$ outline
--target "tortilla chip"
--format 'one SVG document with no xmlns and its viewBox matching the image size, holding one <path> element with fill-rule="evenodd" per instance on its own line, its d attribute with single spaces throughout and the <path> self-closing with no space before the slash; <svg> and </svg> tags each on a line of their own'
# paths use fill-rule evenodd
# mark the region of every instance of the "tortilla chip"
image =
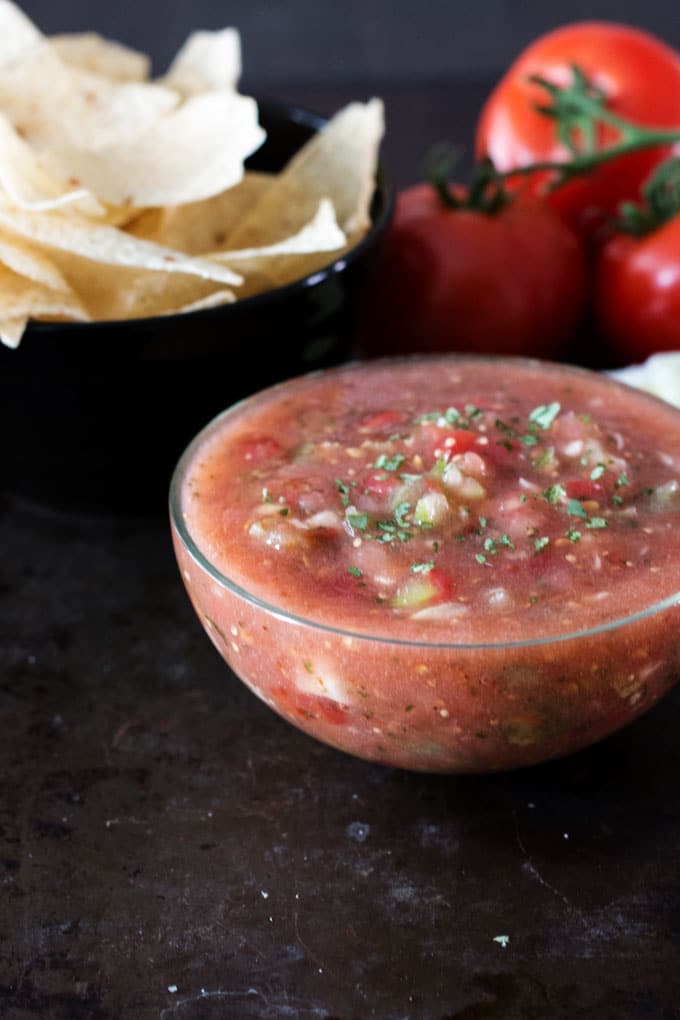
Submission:
<svg viewBox="0 0 680 1020">
<path fill-rule="evenodd" d="M 183 205 L 149 209 L 138 216 L 126 228 L 126 232 L 169 248 L 174 248 L 190 255 L 199 255 L 223 248 L 227 235 L 233 231 L 237 223 L 264 193 L 274 179 L 272 175 L 248 171 L 239 183 L 215 196 L 201 201 Z"/>
<path fill-rule="evenodd" d="M 198 31 L 191 34 L 176 55 L 164 78 L 164 83 L 186 95 L 191 95 L 213 90 L 235 92 L 241 73 L 241 52 L 239 32 L 231 27 L 217 31 Z"/>
<path fill-rule="evenodd" d="M 6 346 L 15 349 L 18 347 L 28 323 L 28 319 L 20 317 L 12 319 L 0 319 L 0 342 Z"/>
<path fill-rule="evenodd" d="M 230 249 L 259 248 L 272 244 L 295 233 L 312 218 L 322 198 L 330 197 L 335 208 L 337 220 L 342 230 L 349 236 L 364 232 L 370 224 L 370 203 L 374 190 L 379 144 L 384 130 L 383 105 L 380 100 L 374 99 L 367 104 L 353 103 L 339 113 L 299 151 L 277 177 L 275 183 L 251 209 L 249 213 L 228 238 L 225 247 Z"/>
<path fill-rule="evenodd" d="M 20 276 L 27 278 L 54 291 L 64 293 L 70 293 L 70 286 L 55 264 L 42 253 L 19 238 L 11 236 L 3 232 L 0 236 L 0 263 Z"/>
<path fill-rule="evenodd" d="M 13 211 L 0 207 L 0 226 L 37 244 L 50 248 L 55 264 L 60 265 L 59 252 L 66 252 L 92 262 L 125 267 L 159 271 L 165 274 L 187 274 L 229 285 L 238 285 L 241 281 L 240 276 L 226 267 L 208 260 L 183 255 L 179 252 L 136 238 L 113 227 L 104 226 L 73 217 L 67 218 L 57 213 L 37 215 L 20 211 Z"/>
<path fill-rule="evenodd" d="M 67 65 L 117 81 L 145 81 L 150 78 L 151 62 L 147 55 L 136 51 L 118 42 L 106 39 L 94 32 L 61 34 L 50 37 L 50 44 L 61 61 Z"/>
<path fill-rule="evenodd" d="M 73 320 L 86 321 L 88 316 L 84 308 L 74 295 L 55 292 L 46 287 L 20 276 L 0 265 L 0 307 L 2 311 L 1 319 L 6 329 L 0 338 L 9 345 L 17 345 L 20 339 L 19 322 L 33 318 L 66 318 Z"/>
</svg>

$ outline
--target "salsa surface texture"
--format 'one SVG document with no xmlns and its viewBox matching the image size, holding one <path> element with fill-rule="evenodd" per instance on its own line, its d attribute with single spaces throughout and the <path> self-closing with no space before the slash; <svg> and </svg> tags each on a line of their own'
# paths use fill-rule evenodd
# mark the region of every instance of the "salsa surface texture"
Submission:
<svg viewBox="0 0 680 1020">
<path fill-rule="evenodd" d="M 223 416 L 195 451 L 182 490 L 182 510 L 190 534 L 208 561 L 230 580 L 276 608 L 325 625 L 388 638 L 468 644 L 530 640 L 576 633 L 638 613 L 680 591 L 680 414 L 668 405 L 594 374 L 561 366 L 527 361 L 443 358 L 371 363 L 306 377 L 270 390 Z"/>
</svg>

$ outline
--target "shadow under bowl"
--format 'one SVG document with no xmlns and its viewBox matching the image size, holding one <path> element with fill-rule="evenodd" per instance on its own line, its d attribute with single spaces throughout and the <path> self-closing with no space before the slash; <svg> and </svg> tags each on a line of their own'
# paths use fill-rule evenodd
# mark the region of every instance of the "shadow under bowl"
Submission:
<svg viewBox="0 0 680 1020">
<path fill-rule="evenodd" d="M 361 294 L 393 207 L 391 193 L 380 172 L 371 209 L 372 226 L 357 247 L 307 277 L 271 291 L 211 310 L 142 319 L 85 323 L 31 323 L 17 351 L 0 346 L 0 426 L 4 447 L 2 488 L 38 504 L 76 512 L 134 515 L 166 512 L 167 483 L 178 456 L 201 425 L 227 405 L 270 384 L 304 372 L 341 363 L 348 358 Z M 269 101 L 259 101 L 260 121 L 267 133 L 266 143 L 248 160 L 247 169 L 276 173 L 327 121 L 308 111 Z"/>
</svg>

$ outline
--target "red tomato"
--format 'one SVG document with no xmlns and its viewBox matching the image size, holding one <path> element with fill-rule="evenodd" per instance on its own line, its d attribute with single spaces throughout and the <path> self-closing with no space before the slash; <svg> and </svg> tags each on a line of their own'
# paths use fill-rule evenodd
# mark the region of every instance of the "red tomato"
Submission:
<svg viewBox="0 0 680 1020">
<path fill-rule="evenodd" d="M 641 361 L 655 351 L 680 350 L 680 216 L 677 216 L 647 236 L 640 238 L 623 235 L 613 237 L 603 248 L 597 265 L 595 281 L 595 302 L 600 328 L 618 362 Z"/>
<path fill-rule="evenodd" d="M 604 496 L 605 492 L 604 487 L 596 481 L 585 479 L 575 479 L 566 482 L 565 489 L 567 497 L 571 499 L 586 500 L 599 500 Z"/>
<path fill-rule="evenodd" d="M 521 195 L 495 215 L 446 207 L 429 184 L 420 184 L 399 194 L 394 219 L 377 270 L 359 343 L 365 353 L 464 351 L 558 357 L 580 316 L 584 298 L 585 280 L 584 256 L 577 238 L 546 203 Z"/>
<path fill-rule="evenodd" d="M 565 26 L 536 40 L 515 61 L 487 100 L 478 123 L 476 146 L 478 155 L 488 155 L 501 172 L 542 160 L 568 160 L 569 152 L 556 138 L 555 121 L 534 109 L 536 104 L 546 103 L 546 92 L 526 79 L 537 74 L 560 86 L 570 83 L 572 65 L 577 64 L 595 85 L 606 93 L 608 107 L 625 118 L 648 127 L 671 128 L 680 126 L 680 54 L 646 32 L 622 25 L 602 22 L 583 22 Z M 640 186 L 669 149 L 648 149 L 619 158 L 556 190 L 549 199 L 571 225 L 590 235 L 615 213 L 621 200 L 638 198 Z M 598 145 L 611 144 L 618 136 L 612 128 L 601 128 Z M 524 184 L 534 191 L 540 190 L 546 181 L 544 175 Z"/>
</svg>

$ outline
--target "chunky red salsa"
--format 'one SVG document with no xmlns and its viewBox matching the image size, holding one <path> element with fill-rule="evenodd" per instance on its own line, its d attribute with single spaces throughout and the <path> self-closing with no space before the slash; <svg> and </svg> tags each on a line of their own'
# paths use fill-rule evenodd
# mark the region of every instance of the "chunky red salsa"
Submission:
<svg viewBox="0 0 680 1020">
<path fill-rule="evenodd" d="M 589 372 L 525 361 L 441 358 L 350 367 L 293 381 L 251 399 L 213 423 L 187 454 L 176 479 L 173 502 L 175 547 L 189 594 L 210 637 L 234 670 L 273 708 L 315 737 L 360 756 L 401 767 L 447 771 L 482 771 L 537 762 L 591 743 L 650 707 L 680 674 L 680 426 L 680 413 L 668 405 Z"/>
<path fill-rule="evenodd" d="M 226 575 L 273 605 L 316 620 L 371 634 L 471 643 L 556 635 L 582 630 L 638 611 L 680 590 L 680 415 L 656 401 L 589 373 L 526 362 L 497 362 L 472 359 L 376 364 L 307 378 L 275 390 L 225 417 L 197 452 L 186 482 L 183 504 L 188 527 L 207 557 Z"/>
</svg>

